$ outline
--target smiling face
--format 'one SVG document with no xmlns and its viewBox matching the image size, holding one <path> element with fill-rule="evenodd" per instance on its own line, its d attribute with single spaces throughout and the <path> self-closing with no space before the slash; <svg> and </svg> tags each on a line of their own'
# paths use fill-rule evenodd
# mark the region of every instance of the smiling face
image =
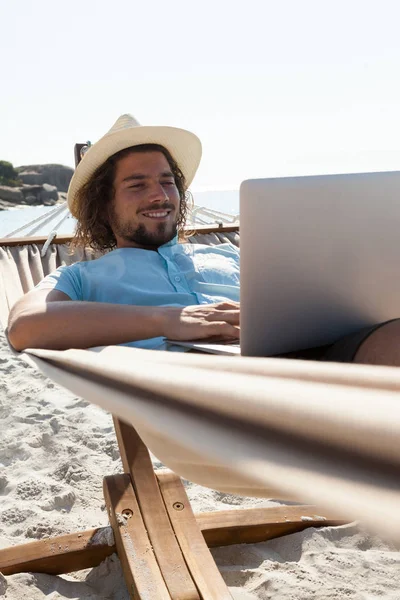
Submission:
<svg viewBox="0 0 400 600">
<path fill-rule="evenodd" d="M 118 248 L 129 247 L 141 248 L 154 250 L 171 240 L 177 234 L 177 223 L 179 216 L 180 195 L 170 165 L 162 152 L 155 151 L 130 154 L 120 159 L 116 166 L 114 182 L 114 196 L 109 209 L 110 225 L 116 239 Z"/>
</svg>

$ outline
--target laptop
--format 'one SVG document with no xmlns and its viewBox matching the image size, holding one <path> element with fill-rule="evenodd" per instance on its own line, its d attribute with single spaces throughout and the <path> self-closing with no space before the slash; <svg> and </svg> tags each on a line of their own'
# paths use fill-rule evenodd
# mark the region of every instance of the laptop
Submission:
<svg viewBox="0 0 400 600">
<path fill-rule="evenodd" d="M 218 353 L 218 345 L 224 354 L 241 354 L 247 356 L 272 356 L 333 343 L 345 335 L 377 323 L 400 317 L 400 172 L 329 175 L 246 180 L 242 183 L 240 191 L 241 303 L 241 340 L 230 353 L 228 344 L 212 344 L 214 353 Z M 197 343 L 183 342 L 188 347 L 207 352 L 207 340 Z"/>
</svg>

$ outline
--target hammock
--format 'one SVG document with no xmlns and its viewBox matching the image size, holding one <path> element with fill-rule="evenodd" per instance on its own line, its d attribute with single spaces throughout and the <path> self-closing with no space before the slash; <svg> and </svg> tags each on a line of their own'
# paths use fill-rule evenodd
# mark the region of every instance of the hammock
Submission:
<svg viewBox="0 0 400 600">
<path fill-rule="evenodd" d="M 316 503 L 328 509 L 340 518 L 358 519 L 387 539 L 400 541 L 400 518 L 398 509 L 400 498 L 400 371 L 396 368 L 275 359 L 208 356 L 157 352 L 117 346 L 83 350 L 54 351 L 44 350 L 27 350 L 23 355 L 50 378 L 77 394 L 109 411 L 124 421 L 132 423 L 147 446 L 162 462 L 181 476 L 196 483 L 234 494 L 284 498 Z M 10 306 L 45 275 L 61 264 L 67 264 L 84 256 L 70 256 L 63 245 L 50 245 L 44 257 L 40 256 L 40 245 L 11 246 L 0 245 L 0 320 L 5 324 Z M 208 233 L 208 242 L 217 243 L 224 239 L 224 233 Z M 238 244 L 238 233 L 230 232 L 227 239 Z M 205 242 L 200 236 L 195 242 Z"/>
</svg>

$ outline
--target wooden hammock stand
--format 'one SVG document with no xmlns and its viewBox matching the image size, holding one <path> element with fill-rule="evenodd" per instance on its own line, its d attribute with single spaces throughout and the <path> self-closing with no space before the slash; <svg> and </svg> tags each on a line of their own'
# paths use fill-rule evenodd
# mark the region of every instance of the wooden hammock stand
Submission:
<svg viewBox="0 0 400 600">
<path fill-rule="evenodd" d="M 132 598 L 138 600 L 233 600 L 208 548 L 210 547 L 259 542 L 300 531 L 308 527 L 317 527 L 342 524 L 314 506 L 299 505 L 220 511 L 194 514 L 180 478 L 171 471 L 154 472 L 148 450 L 132 426 L 115 419 L 114 423 L 125 474 L 104 477 L 104 494 L 110 522 L 114 533 L 115 545 L 95 541 L 102 530 L 96 529 L 45 539 L 0 550 L 0 572 L 7 575 L 23 572 L 39 572 L 56 575 L 96 566 L 115 551 L 120 558 L 126 584 Z"/>
</svg>

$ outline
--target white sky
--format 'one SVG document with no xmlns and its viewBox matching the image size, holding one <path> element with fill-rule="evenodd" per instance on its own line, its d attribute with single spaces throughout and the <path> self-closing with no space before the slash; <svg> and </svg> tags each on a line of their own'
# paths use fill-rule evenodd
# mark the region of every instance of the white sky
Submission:
<svg viewBox="0 0 400 600">
<path fill-rule="evenodd" d="M 258 0 L 141 0 L 35 0 L 0 0 L 0 120 L 0 159 L 11 161 L 15 165 L 51 162 L 73 165 L 73 146 L 76 141 L 98 140 L 121 114 L 129 111 L 143 124 L 179 126 L 194 131 L 203 142 L 203 159 L 192 189 L 235 189 L 243 179 L 253 177 L 399 169 L 400 159 L 400 4 L 399 0 Z"/>
</svg>

